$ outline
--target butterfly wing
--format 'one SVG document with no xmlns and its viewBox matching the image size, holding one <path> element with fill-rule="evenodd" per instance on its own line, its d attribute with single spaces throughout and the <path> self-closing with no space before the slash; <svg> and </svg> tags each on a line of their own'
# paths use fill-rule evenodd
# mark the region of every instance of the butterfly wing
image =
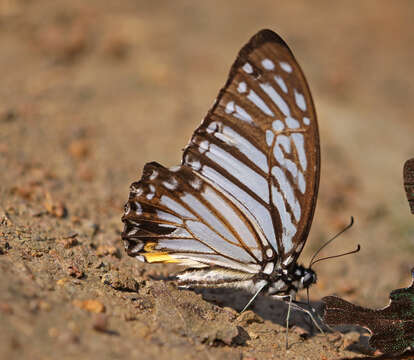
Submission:
<svg viewBox="0 0 414 360">
<path fill-rule="evenodd" d="M 156 163 L 146 164 L 141 181 L 133 184 L 123 219 L 125 226 L 123 234 L 129 254 L 148 262 L 171 262 L 206 269 L 199 277 L 201 281 L 209 283 L 208 269 L 219 267 L 230 270 L 221 276 L 223 282 L 248 278 L 260 272 L 269 262 L 285 269 L 294 263 L 306 241 L 314 211 L 319 179 L 319 143 L 316 117 L 309 89 L 300 68 L 289 49 L 280 37 L 270 30 L 262 30 L 243 47 L 231 69 L 228 80 L 217 99 L 184 151 L 182 165 L 169 170 Z M 217 276 L 210 281 L 217 282 Z"/>
</svg>

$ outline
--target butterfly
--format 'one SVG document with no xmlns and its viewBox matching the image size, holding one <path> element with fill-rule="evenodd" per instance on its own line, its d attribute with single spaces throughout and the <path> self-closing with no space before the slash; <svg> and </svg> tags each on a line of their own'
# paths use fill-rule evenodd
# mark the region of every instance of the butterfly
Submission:
<svg viewBox="0 0 414 360">
<path fill-rule="evenodd" d="M 370 345 L 383 353 L 394 354 L 400 354 L 409 349 L 414 349 L 414 269 L 411 270 L 412 280 L 410 287 L 393 290 L 390 294 L 390 301 L 389 305 L 381 309 L 374 310 L 355 305 L 336 296 L 329 296 L 322 299 L 325 304 L 325 308 L 324 321 L 328 324 L 333 326 L 341 324 L 356 324 L 367 328 L 371 334 Z"/>
<path fill-rule="evenodd" d="M 128 255 L 147 263 L 174 263 L 188 267 L 176 275 L 179 287 L 238 287 L 257 294 L 260 290 L 272 296 L 295 296 L 299 289 L 307 288 L 317 281 L 315 271 L 296 263 L 308 236 L 316 204 L 320 170 L 320 150 L 317 120 L 310 91 L 302 71 L 286 43 L 272 30 L 261 30 L 241 49 L 231 69 L 226 83 L 220 91 L 216 100 L 184 150 L 181 165 L 167 168 L 155 162 L 147 163 L 144 167 L 142 177 L 139 181 L 132 183 L 122 219 L 124 226 L 122 236 Z"/>
<path fill-rule="evenodd" d="M 407 199 L 409 203 L 411 213 L 413 213 L 414 215 L 414 158 L 410 159 L 405 162 L 403 171 L 404 185 L 406 193 Z"/>
</svg>

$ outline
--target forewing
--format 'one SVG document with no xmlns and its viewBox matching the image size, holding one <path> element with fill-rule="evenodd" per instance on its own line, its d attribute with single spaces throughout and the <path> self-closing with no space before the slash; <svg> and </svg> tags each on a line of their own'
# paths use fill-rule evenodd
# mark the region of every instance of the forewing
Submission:
<svg viewBox="0 0 414 360">
<path fill-rule="evenodd" d="M 141 181 L 133 184 L 123 218 L 125 225 L 123 236 L 129 254 L 147 262 L 173 262 L 194 267 L 216 266 L 252 274 L 260 272 L 268 261 L 282 260 L 281 267 L 288 267 L 298 256 L 307 237 L 315 206 L 319 176 L 319 144 L 316 118 L 310 93 L 302 72 L 286 44 L 274 32 L 263 30 L 254 36 L 240 52 L 230 71 L 229 79 L 209 112 L 185 149 L 181 166 L 167 169 L 156 163 L 146 164 Z"/>
<path fill-rule="evenodd" d="M 220 191 L 232 202 L 236 204 L 251 222 L 261 240 L 264 252 L 269 254 L 268 243 L 282 262 L 281 267 L 287 267 L 299 256 L 307 237 L 315 208 L 319 179 L 320 154 L 317 122 L 311 95 L 302 71 L 288 47 L 280 37 L 270 30 L 263 30 L 252 38 L 242 50 L 232 67 L 227 83 L 221 91 L 215 103 L 200 126 L 195 132 L 184 153 L 183 164 L 189 166 Z"/>
</svg>

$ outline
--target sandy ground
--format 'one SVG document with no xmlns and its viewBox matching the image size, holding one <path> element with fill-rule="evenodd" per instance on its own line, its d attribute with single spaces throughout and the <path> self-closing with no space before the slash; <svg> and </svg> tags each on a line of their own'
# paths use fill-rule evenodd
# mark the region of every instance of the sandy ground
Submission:
<svg viewBox="0 0 414 360">
<path fill-rule="evenodd" d="M 0 170 L 0 359 L 15 359 L 347 359 L 372 355 L 365 332 L 349 328 L 340 333 L 316 335 L 300 313 L 295 316 L 296 325 L 289 332 L 290 349 L 285 352 L 284 304 L 260 296 L 250 311 L 238 314 L 249 296 L 233 291 L 183 292 L 164 279 L 178 269 L 172 266 L 144 265 L 126 256 L 120 238 L 122 210 L 131 182 L 139 178 L 144 163 L 155 160 L 169 167 L 180 162 L 181 150 L 216 96 L 240 47 L 259 29 L 268 27 L 281 34 L 292 48 L 309 81 L 318 113 L 322 147 L 322 171 L 319 200 L 313 226 L 301 261 L 307 264 L 314 250 L 346 224 L 352 214 L 356 220 L 354 227 L 323 252 L 332 255 L 362 245 L 361 253 L 316 265 L 319 281 L 310 291 L 315 307 L 322 296 L 336 294 L 361 305 L 373 307 L 386 306 L 390 290 L 409 285 L 414 252 L 414 219 L 409 210 L 402 184 L 403 161 L 414 156 L 413 124 L 414 74 L 414 3 L 410 1 L 334 2 L 330 1 L 260 2 L 220 1 L 125 1 L 93 0 L 86 1 L 0 0 Z"/>
</svg>

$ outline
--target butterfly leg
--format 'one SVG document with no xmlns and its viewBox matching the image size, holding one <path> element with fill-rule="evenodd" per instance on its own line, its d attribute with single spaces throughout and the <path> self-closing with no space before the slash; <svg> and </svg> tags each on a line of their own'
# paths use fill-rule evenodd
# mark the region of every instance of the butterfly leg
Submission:
<svg viewBox="0 0 414 360">
<path fill-rule="evenodd" d="M 289 303 L 289 311 L 291 305 L 294 309 L 299 310 L 307 314 L 310 318 L 317 329 L 323 334 L 324 334 L 324 332 L 322 328 L 319 325 L 315 318 L 310 311 L 305 309 L 297 304 L 301 302 L 291 302 L 293 303 Z M 315 312 L 315 313 L 319 318 L 320 320 L 320 316 Z"/>
<path fill-rule="evenodd" d="M 295 295 L 289 294 L 291 295 L 272 295 L 272 298 L 284 301 L 288 301 L 288 310 L 286 318 L 286 333 L 285 346 L 285 350 L 288 350 L 288 343 L 289 323 L 290 314 L 291 310 L 291 306 L 295 304 L 293 303 L 295 296 Z"/>
<path fill-rule="evenodd" d="M 289 297 L 288 311 L 286 319 L 286 335 L 285 350 L 288 350 L 288 339 L 289 323 L 290 313 L 293 299 L 293 295 L 290 294 Z"/>
<path fill-rule="evenodd" d="M 248 308 L 258 295 L 263 289 L 267 284 L 266 282 L 262 287 L 259 288 L 253 296 L 248 302 L 241 312 L 242 313 Z"/>
</svg>

